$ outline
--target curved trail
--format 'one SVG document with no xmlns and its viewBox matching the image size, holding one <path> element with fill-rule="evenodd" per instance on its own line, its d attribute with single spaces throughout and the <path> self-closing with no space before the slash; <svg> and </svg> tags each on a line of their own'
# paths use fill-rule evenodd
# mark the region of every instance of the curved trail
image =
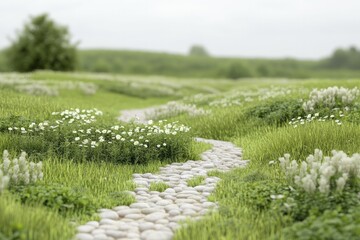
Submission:
<svg viewBox="0 0 360 240">
<path fill-rule="evenodd" d="M 132 193 L 137 201 L 129 206 L 119 206 L 112 209 L 100 209 L 100 222 L 93 221 L 77 228 L 78 232 L 76 239 L 130 239 L 153 240 L 164 240 L 171 239 L 175 231 L 181 226 L 181 222 L 190 217 L 192 219 L 198 219 L 207 212 L 217 207 L 215 203 L 207 201 L 207 198 L 215 188 L 216 184 L 220 179 L 216 177 L 209 177 L 207 173 L 214 170 L 223 171 L 228 171 L 234 168 L 246 166 L 247 161 L 241 159 L 241 149 L 228 142 L 203 139 L 199 138 L 196 140 L 212 144 L 212 148 L 201 155 L 201 160 L 189 160 L 183 163 L 173 163 L 160 168 L 158 173 L 133 174 L 133 178 L 138 187 Z M 169 187 L 163 192 L 149 191 L 149 185 L 154 182 L 165 182 Z M 188 186 L 187 180 L 197 176 L 204 176 L 205 179 L 202 184 L 194 187 Z M 140 119 L 141 122 L 147 119 Z"/>
</svg>

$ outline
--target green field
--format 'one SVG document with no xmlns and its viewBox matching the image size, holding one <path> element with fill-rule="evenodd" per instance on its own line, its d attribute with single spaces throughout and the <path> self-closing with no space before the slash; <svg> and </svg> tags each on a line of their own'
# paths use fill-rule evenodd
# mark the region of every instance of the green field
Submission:
<svg viewBox="0 0 360 240">
<path fill-rule="evenodd" d="M 359 78 L 360 74 L 358 62 L 358 52 L 354 59 L 345 62 L 355 62 L 353 66 L 330 64 L 327 59 L 311 60 L 302 60 L 289 58 L 277 59 L 235 57 L 234 58 L 213 56 L 211 57 L 201 57 L 167 53 L 121 50 L 100 50 L 79 50 L 78 57 L 77 70 L 84 72 L 99 72 L 106 73 L 146 75 L 155 75 L 192 78 L 212 78 L 219 79 L 226 78 L 230 79 L 247 78 L 291 78 L 295 79 L 312 78 L 327 78 L 336 79 Z M 3 51 L 0 51 L 0 72 L 11 70 L 5 60 Z"/>
<path fill-rule="evenodd" d="M 29 160 L 36 163 L 42 160 L 44 179 L 33 184 L 17 184 L 11 178 L 9 187 L 1 192 L 1 174 L 0 179 L 0 239 L 70 239 L 76 234 L 75 227 L 87 221 L 97 219 L 97 209 L 131 204 L 135 200 L 127 191 L 135 189 L 132 173 L 156 172 L 165 164 L 199 158 L 200 154 L 208 149 L 208 145 L 195 142 L 193 137 L 230 141 L 243 149 L 244 159 L 251 160 L 246 168 L 236 169 L 227 173 L 213 173 L 222 179 L 209 199 L 219 203 L 219 209 L 177 231 L 174 239 L 358 239 L 360 228 L 359 215 L 360 169 L 355 163 L 360 163 L 359 157 L 338 157 L 336 161 L 347 161 L 348 167 L 338 167 L 343 163 L 336 163 L 338 171 L 329 177 L 329 190 L 308 190 L 308 185 L 298 185 L 286 176 L 290 171 L 297 172 L 293 164 L 283 171 L 277 159 L 289 153 L 298 165 L 317 149 L 323 150 L 324 156 L 332 156 L 332 150 L 343 151 L 349 156 L 360 152 L 360 97 L 355 88 L 360 88 L 360 79 L 342 79 L 349 72 L 339 73 L 339 79 L 320 79 L 313 76 L 322 76 L 321 70 L 309 73 L 315 64 L 310 62 L 254 61 L 245 62 L 256 72 L 263 64 L 274 64 L 273 71 L 281 71 L 283 64 L 292 64 L 287 73 L 269 74 L 267 78 L 248 78 L 237 81 L 221 79 L 217 72 L 233 60 L 209 59 L 205 61 L 193 58 L 190 62 L 205 64 L 191 71 L 182 57 L 161 55 L 161 59 L 172 58 L 173 68 L 167 66 L 169 61 L 159 62 L 156 53 L 145 58 L 140 54 L 131 53 L 135 63 L 142 57 L 147 70 L 136 65 L 118 70 L 117 65 L 122 66 L 123 58 L 109 57 L 109 61 L 118 60 L 112 65 L 107 62 L 96 64 L 112 67 L 109 71 L 125 73 L 121 75 L 101 73 L 63 73 L 40 71 L 27 74 L 0 74 L 0 150 L 9 150 L 11 158 L 19 156 L 22 150 L 27 152 Z M 106 141 L 94 143 L 97 147 L 76 143 L 79 129 L 106 130 L 118 125 L 131 132 L 138 127 L 147 128 L 138 123 L 123 123 L 118 120 L 121 110 L 164 105 L 171 101 L 177 101 L 151 117 L 155 121 L 165 118 L 170 122 L 177 122 L 191 128 L 189 132 L 180 132 L 169 138 L 161 134 L 149 136 L 149 146 L 138 148 L 126 140 L 108 143 L 112 133 L 104 132 Z M 64 120 L 57 122 L 59 116 L 51 113 L 73 109 L 71 114 L 95 108 L 103 112 L 87 123 Z M 101 56 L 100 52 L 83 51 L 80 56 L 89 60 L 81 62 L 81 70 L 107 71 L 93 66 L 92 55 Z M 296 77 L 314 77 L 305 80 L 269 78 L 273 76 L 287 76 L 290 71 Z M 45 130 L 30 131 L 29 124 L 37 125 L 47 120 Z M 348 168 L 347 182 L 340 190 L 340 176 Z M 153 73 L 174 76 L 170 77 L 131 75 L 134 71 L 143 74 Z M 203 182 L 202 177 L 189 180 L 188 184 L 194 186 Z M 162 191 L 167 187 L 160 184 L 151 186 L 153 190 Z M 166 147 L 155 148 L 166 140 Z M 320 91 L 335 86 L 344 88 Z M 316 176 L 312 182 L 321 185 Z M 174 111 L 174 106 L 178 106 L 181 111 Z"/>
</svg>

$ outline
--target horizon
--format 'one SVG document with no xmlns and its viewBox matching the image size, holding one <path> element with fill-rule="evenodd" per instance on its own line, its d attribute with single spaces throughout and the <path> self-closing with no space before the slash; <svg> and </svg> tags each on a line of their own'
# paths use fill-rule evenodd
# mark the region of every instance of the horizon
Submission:
<svg viewBox="0 0 360 240">
<path fill-rule="evenodd" d="M 341 2 L 333 0 L 297 1 L 290 3 L 284 0 L 273 0 L 269 1 L 259 0 L 240 3 L 234 0 L 226 0 L 222 1 L 208 0 L 205 5 L 204 1 L 178 0 L 169 1 L 163 0 L 124 0 L 120 2 L 115 0 L 95 1 L 89 2 L 82 0 L 65 0 L 61 2 L 42 0 L 34 2 L 25 2 L 18 0 L 0 2 L 0 13 L 3 19 L 0 23 L 0 48 L 3 49 L 9 45 L 8 37 L 14 37 L 16 31 L 21 29 L 30 16 L 46 13 L 57 23 L 68 27 L 74 42 L 80 41 L 79 49 L 102 49 L 157 52 L 186 55 L 190 47 L 196 44 L 204 46 L 213 57 L 245 58 L 291 58 L 303 60 L 317 60 L 329 56 L 335 49 L 353 46 L 359 47 L 360 32 L 353 30 L 360 28 L 357 11 L 360 7 L 360 2 L 353 0 L 346 0 Z"/>
</svg>

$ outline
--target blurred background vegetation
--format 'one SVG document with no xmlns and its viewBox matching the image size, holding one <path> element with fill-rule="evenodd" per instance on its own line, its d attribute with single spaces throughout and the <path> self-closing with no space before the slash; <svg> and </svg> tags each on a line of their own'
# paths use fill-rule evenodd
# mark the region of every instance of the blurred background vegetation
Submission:
<svg viewBox="0 0 360 240">
<path fill-rule="evenodd" d="M 23 29 L 11 43 L 9 47 L 0 51 L 0 72 L 15 71 L 26 72 L 34 70 L 52 70 L 114 73 L 144 75 L 159 75 L 180 77 L 215 78 L 224 78 L 235 79 L 255 77 L 265 78 L 272 77 L 297 78 L 353 78 L 360 77 L 360 50 L 352 46 L 346 49 L 336 49 L 329 57 L 317 60 L 301 60 L 290 58 L 277 59 L 259 58 L 232 58 L 211 56 L 206 48 L 200 45 L 191 46 L 187 55 L 153 52 L 122 50 L 86 49 L 76 50 L 76 44 L 71 43 L 70 35 L 67 27 L 58 25 L 46 14 L 31 17 L 29 22 L 25 24 Z"/>
</svg>

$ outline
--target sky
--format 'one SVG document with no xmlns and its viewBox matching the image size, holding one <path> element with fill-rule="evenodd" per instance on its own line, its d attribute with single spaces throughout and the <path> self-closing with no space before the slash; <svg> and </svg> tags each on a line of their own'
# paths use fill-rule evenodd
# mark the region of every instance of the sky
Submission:
<svg viewBox="0 0 360 240">
<path fill-rule="evenodd" d="M 50 17 L 60 24 L 68 26 L 74 41 L 80 41 L 79 48 L 91 48 L 145 50 L 186 54 L 191 45 L 197 44 L 205 47 L 211 55 L 218 56 L 243 57 L 261 57 L 274 58 L 291 57 L 305 59 L 316 59 L 328 56 L 336 47 L 360 46 L 360 0 L 181 0 L 4 0 L 0 0 L 0 49 L 8 46 L 11 38 L 15 37 L 16 30 L 20 30 L 25 22 L 32 16 L 43 13 L 49 13 Z"/>
</svg>

